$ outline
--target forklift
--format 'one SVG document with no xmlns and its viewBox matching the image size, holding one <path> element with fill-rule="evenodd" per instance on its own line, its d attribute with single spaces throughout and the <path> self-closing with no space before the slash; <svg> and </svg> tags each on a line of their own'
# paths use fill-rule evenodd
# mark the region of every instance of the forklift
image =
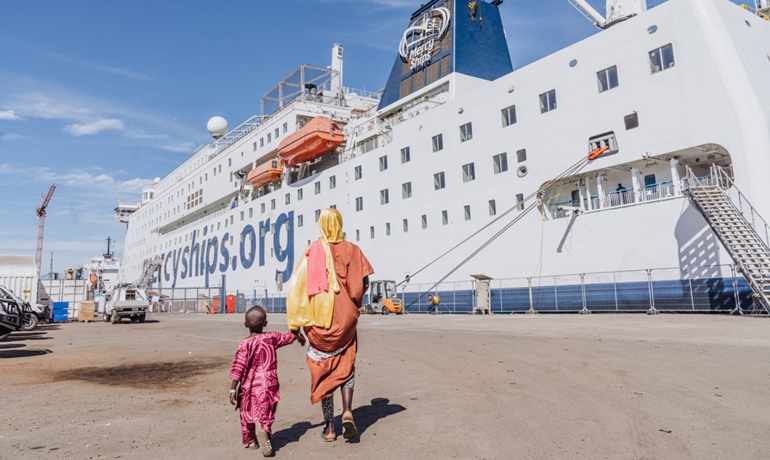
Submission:
<svg viewBox="0 0 770 460">
<path fill-rule="evenodd" d="M 379 313 L 386 315 L 392 313 L 403 314 L 404 310 L 402 300 L 397 297 L 396 281 L 391 280 L 378 280 L 370 282 L 368 297 L 369 302 L 363 307 L 365 312 L 369 314 L 375 314 Z"/>
</svg>

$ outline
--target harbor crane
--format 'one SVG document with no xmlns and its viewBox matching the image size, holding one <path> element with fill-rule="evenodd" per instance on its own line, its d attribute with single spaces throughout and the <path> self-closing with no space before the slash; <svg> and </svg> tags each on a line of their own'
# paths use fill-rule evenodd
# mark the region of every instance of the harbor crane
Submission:
<svg viewBox="0 0 770 460">
<path fill-rule="evenodd" d="M 40 275 L 44 235 L 44 229 L 47 205 L 48 205 L 57 186 L 56 184 L 52 184 L 47 194 L 45 195 L 41 195 L 41 205 L 37 208 L 38 230 L 36 253 L 35 259 L 36 263 L 37 273 Z"/>
</svg>

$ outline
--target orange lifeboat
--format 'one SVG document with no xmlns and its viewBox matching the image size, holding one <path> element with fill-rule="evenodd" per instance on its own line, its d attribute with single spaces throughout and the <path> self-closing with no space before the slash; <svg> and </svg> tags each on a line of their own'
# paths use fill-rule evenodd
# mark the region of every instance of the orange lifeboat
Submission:
<svg viewBox="0 0 770 460">
<path fill-rule="evenodd" d="M 247 181 L 256 189 L 279 179 L 283 172 L 283 169 L 280 162 L 276 157 L 258 166 L 250 171 L 247 177 Z"/>
<path fill-rule="evenodd" d="M 279 144 L 278 153 L 284 164 L 288 167 L 301 163 L 314 160 L 335 150 L 344 140 L 344 136 L 338 126 L 329 118 L 317 116 L 299 130 L 287 137 Z"/>
</svg>

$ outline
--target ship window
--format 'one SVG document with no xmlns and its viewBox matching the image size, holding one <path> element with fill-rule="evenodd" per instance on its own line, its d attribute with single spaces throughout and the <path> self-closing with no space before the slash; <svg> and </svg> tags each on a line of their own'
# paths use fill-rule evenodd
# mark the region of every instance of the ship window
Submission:
<svg viewBox="0 0 770 460">
<path fill-rule="evenodd" d="M 388 204 L 389 202 L 389 193 L 388 189 L 383 189 L 385 190 L 381 190 L 380 193 L 381 205 Z"/>
<path fill-rule="evenodd" d="M 275 199 L 271 199 L 271 210 L 274 210 L 276 208 L 276 204 Z"/>
<path fill-rule="evenodd" d="M 402 184 L 402 198 L 405 199 L 410 198 L 412 195 L 412 189 L 411 182 L 407 182 Z"/>
<path fill-rule="evenodd" d="M 651 174 L 644 177 L 645 187 L 651 187 L 655 185 L 656 185 L 656 178 L 654 174 Z"/>
<path fill-rule="evenodd" d="M 257 142 L 255 142 L 257 141 L 253 142 L 253 151 L 256 151 L 257 147 Z"/>
<path fill-rule="evenodd" d="M 297 190 L 297 201 L 301 201 L 303 198 L 303 188 L 302 190 L 301 188 Z"/>
<path fill-rule="evenodd" d="M 354 168 L 354 179 L 357 180 L 361 179 L 362 177 L 362 167 L 359 165 Z"/>
<path fill-rule="evenodd" d="M 356 211 L 362 211 L 363 209 L 363 197 L 358 197 L 355 199 L 356 207 Z"/>
<path fill-rule="evenodd" d="M 230 157 L 228 160 L 228 167 L 231 167 L 232 165 L 232 160 Z"/>
<path fill-rule="evenodd" d="M 443 136 L 444 135 L 441 134 L 434 136 L 432 138 L 432 149 L 434 153 L 443 149 Z"/>
<path fill-rule="evenodd" d="M 276 128 L 274 132 L 275 133 L 275 137 L 277 140 L 280 134 L 279 128 Z"/>
<path fill-rule="evenodd" d="M 336 176 L 330 176 L 329 179 L 329 188 L 332 189 L 336 188 Z"/>
<path fill-rule="evenodd" d="M 319 209 L 317 210 L 315 210 L 315 222 L 318 222 L 319 218 L 320 218 L 321 210 Z"/>
<path fill-rule="evenodd" d="M 649 52 L 649 57 L 651 73 L 656 73 L 674 66 L 674 56 L 672 44 L 668 44 Z"/>
<path fill-rule="evenodd" d="M 379 158 L 379 170 L 382 171 L 386 170 L 388 169 L 388 165 L 387 156 L 383 156 Z"/>
<path fill-rule="evenodd" d="M 598 87 L 600 93 L 616 87 L 617 87 L 619 83 L 618 81 L 617 66 L 612 66 L 597 73 L 597 77 Z"/>
<path fill-rule="evenodd" d="M 472 131 L 472 123 L 468 123 L 461 126 L 460 125 L 461 142 L 464 142 L 472 139 L 473 136 Z"/>
<path fill-rule="evenodd" d="M 422 215 L 421 218 L 421 224 L 423 229 L 426 229 L 427 227 L 427 215 Z"/>
<path fill-rule="evenodd" d="M 556 94 L 555 90 L 551 90 L 545 93 L 544 93 L 539 96 L 540 102 L 540 110 L 541 114 L 557 109 Z"/>
<path fill-rule="evenodd" d="M 283 132 L 284 134 L 287 133 L 288 129 L 288 123 L 284 122 L 282 128 L 283 126 Z"/>
<path fill-rule="evenodd" d="M 445 188 L 445 176 L 444 172 L 442 172 L 434 174 L 434 188 L 435 190 L 439 190 Z"/>
<path fill-rule="evenodd" d="M 475 168 L 474 163 L 470 163 L 462 166 L 463 176 L 463 182 L 467 182 L 475 180 Z"/>
<path fill-rule="evenodd" d="M 494 167 L 495 174 L 499 174 L 502 172 L 508 171 L 508 153 L 502 153 L 492 157 L 492 163 Z"/>
<path fill-rule="evenodd" d="M 271 141 L 271 133 L 268 133 L 266 137 L 267 137 L 267 143 L 270 143 Z"/>
<path fill-rule="evenodd" d="M 231 215 L 230 218 L 230 224 L 233 224 L 234 222 L 234 216 Z"/>
<path fill-rule="evenodd" d="M 245 217 L 245 215 L 244 211 L 241 211 L 240 214 L 240 221 L 243 221 Z"/>
<path fill-rule="evenodd" d="M 253 208 L 249 208 L 249 218 L 252 218 L 253 216 Z"/>
<path fill-rule="evenodd" d="M 441 211 L 442 219 L 442 225 L 448 225 L 448 211 L 444 210 Z"/>
<path fill-rule="evenodd" d="M 265 203 L 261 203 L 261 213 L 264 214 L 265 212 Z"/>
<path fill-rule="evenodd" d="M 356 231 L 356 241 L 360 241 L 360 232 L 357 228 Z"/>
<path fill-rule="evenodd" d="M 222 165 L 220 165 L 222 164 L 218 165 L 218 172 L 222 173 L 221 172 Z"/>
<path fill-rule="evenodd" d="M 375 237 L 375 230 L 374 226 L 371 226 L 370 229 L 370 239 L 374 239 Z"/>
<path fill-rule="evenodd" d="M 406 163 L 410 161 L 410 147 L 404 147 L 406 148 L 401 149 L 401 162 L 402 164 Z"/>
<path fill-rule="evenodd" d="M 526 149 L 521 149 L 516 152 L 517 154 L 517 162 L 521 163 L 522 162 L 526 161 L 527 157 L 527 153 Z"/>
<path fill-rule="evenodd" d="M 516 110 L 516 106 L 514 105 L 501 110 L 502 120 L 502 127 L 506 127 L 516 123 L 517 121 Z"/>
<path fill-rule="evenodd" d="M 298 215 L 297 218 L 297 225 L 298 227 L 302 227 L 304 224 L 304 216 L 302 215 Z"/>
<path fill-rule="evenodd" d="M 264 147 L 264 138 L 260 138 L 260 147 Z"/>
<path fill-rule="evenodd" d="M 524 209 L 524 205 L 523 200 L 524 202 L 524 198 L 523 194 L 519 193 L 520 194 L 516 194 L 516 198 L 517 208 L 518 210 L 522 210 Z"/>
<path fill-rule="evenodd" d="M 316 195 L 320 194 L 321 192 L 321 186 L 320 181 L 318 181 L 314 183 L 314 190 Z"/>
<path fill-rule="evenodd" d="M 496 204 L 495 200 L 489 200 L 489 215 L 491 216 L 495 216 L 496 214 Z"/>
<path fill-rule="evenodd" d="M 217 231 L 219 231 L 220 230 L 221 222 L 217 222 Z M 186 242 L 186 237 L 185 240 Z"/>
<path fill-rule="evenodd" d="M 472 220 L 471 219 L 471 210 L 470 205 L 465 205 L 464 208 L 464 217 L 466 221 Z"/>
<path fill-rule="evenodd" d="M 638 114 L 635 112 L 631 114 L 624 117 L 624 122 L 626 130 L 637 128 L 639 124 Z"/>
<path fill-rule="evenodd" d="M 291 201 L 290 195 L 291 197 L 290 193 L 286 193 L 285 196 L 285 204 L 290 204 L 290 199 Z"/>
<path fill-rule="evenodd" d="M 216 166 L 213 170 L 213 176 L 216 176 L 217 170 Z"/>
<path fill-rule="evenodd" d="M 391 230 L 390 223 L 386 223 L 385 226 L 386 232 L 386 236 L 390 236 L 391 234 Z"/>
<path fill-rule="evenodd" d="M 408 232 L 408 219 L 403 219 L 403 232 Z"/>
</svg>

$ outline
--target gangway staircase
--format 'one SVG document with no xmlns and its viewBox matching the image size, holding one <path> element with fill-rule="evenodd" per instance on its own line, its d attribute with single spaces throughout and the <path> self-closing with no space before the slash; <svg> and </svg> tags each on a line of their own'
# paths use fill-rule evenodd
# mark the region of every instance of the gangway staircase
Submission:
<svg viewBox="0 0 770 460">
<path fill-rule="evenodd" d="M 152 287 L 154 274 L 162 267 L 164 259 L 165 254 L 160 254 L 162 255 L 157 255 L 146 264 L 144 268 L 143 272 L 139 280 L 135 283 L 137 288 L 144 290 L 148 289 Z"/>
<path fill-rule="evenodd" d="M 733 260 L 739 272 L 743 274 L 753 293 L 752 315 L 770 314 L 770 249 L 767 244 L 770 228 L 737 188 L 727 171 L 721 167 L 712 164 L 710 176 L 697 177 L 688 166 L 683 192 L 702 214 Z M 744 313 L 738 303 L 732 313 Z"/>
</svg>

